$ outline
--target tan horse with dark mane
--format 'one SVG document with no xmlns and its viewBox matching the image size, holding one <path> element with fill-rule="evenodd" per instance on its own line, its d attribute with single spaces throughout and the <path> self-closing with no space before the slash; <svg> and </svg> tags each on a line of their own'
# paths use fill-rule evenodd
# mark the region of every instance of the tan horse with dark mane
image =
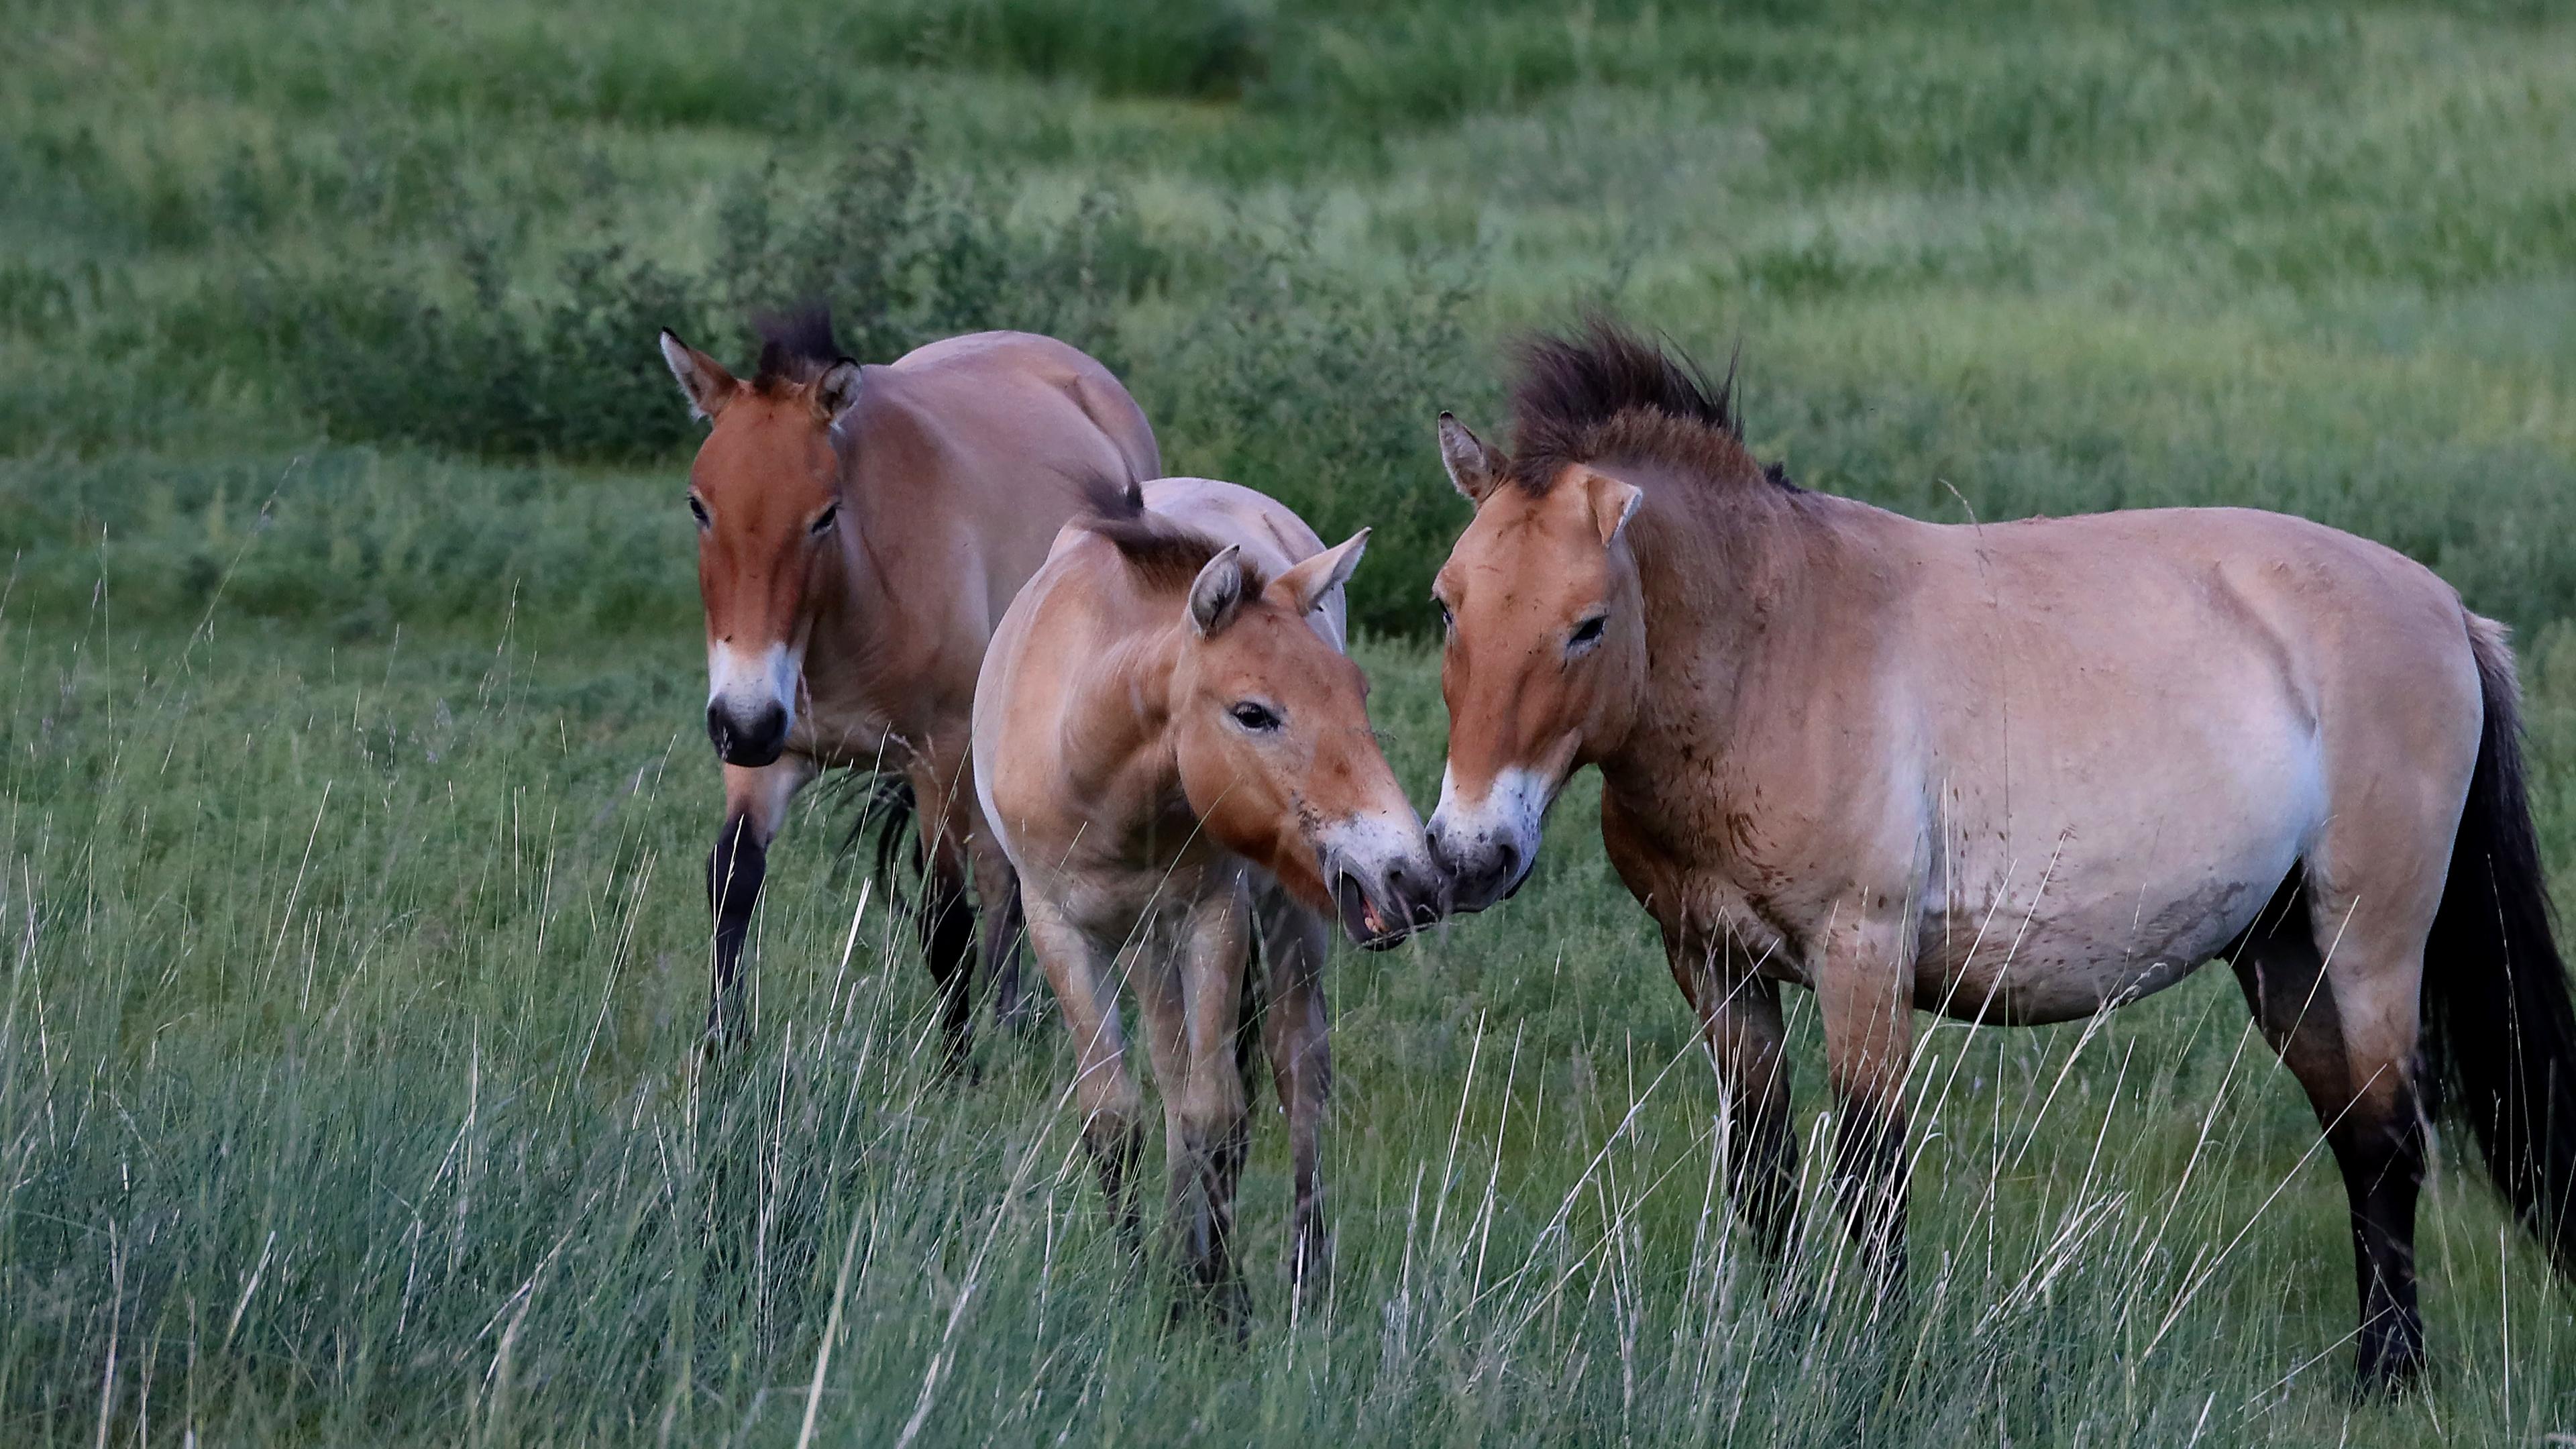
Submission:
<svg viewBox="0 0 2576 1449">
<path fill-rule="evenodd" d="M 1126 1066 L 1120 988 L 1135 990 L 1164 1111 L 1174 1251 L 1220 1318 L 1237 1318 L 1243 1295 L 1230 1244 L 1236 1188 L 1247 1148 L 1248 1022 L 1257 1009 L 1277 1092 L 1289 1116 L 1295 1199 L 1290 1273 L 1303 1286 L 1328 1254 L 1317 1156 L 1330 1074 L 1322 971 L 1333 913 L 1360 945 L 1385 948 L 1438 915 L 1442 890 L 1417 818 L 1380 753 L 1365 710 L 1365 679 L 1344 654 L 1343 584 L 1362 552 L 1364 534 L 1328 550 L 1290 510 L 1248 489 L 1208 479 L 1164 479 L 1136 491 L 1104 489 L 1102 515 L 1076 520 L 1006 616 L 986 659 L 974 714 L 974 748 L 985 813 L 1021 873 L 1030 937 L 1076 1044 L 1082 1134 L 1123 1232 L 1135 1238 L 1134 1172 L 1142 1147 L 1142 1097 Z"/>
<path fill-rule="evenodd" d="M 2129 1003 L 2218 956 L 2230 958 L 2261 1030 L 2304 1087 L 2348 1190 L 2360 1304 L 2359 1367 L 2365 1385 L 2408 1382 L 2424 1360 L 2412 1247 L 2434 1053 L 2510 1204 L 2567 1271 L 2576 1269 L 2576 1037 L 2522 780 L 2514 668 L 2503 634 L 2429 571 L 2386 548 L 2297 518 L 2237 509 L 2156 510 L 1995 525 L 1936 526 L 1795 487 L 1747 453 L 1726 393 L 1651 345 L 1598 323 L 1586 335 L 1527 348 L 1508 457 L 1443 415 L 1442 457 L 1476 514 L 1437 579 L 1449 631 L 1442 679 L 1453 731 L 1432 841 L 1468 910 L 1498 902 L 1527 876 L 1548 805 L 1579 766 L 1603 772 L 1602 836 L 1618 874 L 1659 923 L 1674 976 L 1698 1013 L 1727 1091 L 1732 1185 L 1773 1246 L 1786 1240 L 1794 1165 L 1778 983 L 1816 992 L 1839 1119 L 1834 1168 L 1858 1241 L 1901 1282 L 1907 1165 L 1904 1106 L 1917 1008 L 2003 1025 L 2068 1021 Z"/>
<path fill-rule="evenodd" d="M 724 768 L 725 822 L 708 868 L 715 929 L 709 1036 L 718 1041 L 747 1026 L 737 966 L 773 839 L 794 796 L 828 766 L 899 770 L 910 782 L 929 890 L 919 920 L 952 1064 L 963 1062 L 971 1041 L 969 877 L 985 911 L 980 950 L 1002 1015 L 1017 1014 L 1015 889 L 1007 859 L 981 824 L 967 742 L 975 679 L 994 627 L 1096 476 L 1138 481 L 1160 473 L 1158 449 L 1142 412 L 1107 369 L 1072 346 L 1037 335 L 992 331 L 936 341 L 881 367 L 846 358 L 819 309 L 766 327 L 757 375 L 743 382 L 666 330 L 659 343 L 694 412 L 712 424 L 690 472 L 709 663 L 708 732 Z"/>
</svg>

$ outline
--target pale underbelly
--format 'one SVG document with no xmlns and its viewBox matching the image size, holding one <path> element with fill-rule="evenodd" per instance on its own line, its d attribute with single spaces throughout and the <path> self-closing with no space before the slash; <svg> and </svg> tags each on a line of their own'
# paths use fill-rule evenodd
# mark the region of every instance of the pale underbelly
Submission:
<svg viewBox="0 0 2576 1449">
<path fill-rule="evenodd" d="M 2251 874 L 2239 880 L 2209 882 L 2160 902 L 2152 896 L 2039 905 L 2032 909 L 1942 913 L 1926 916 L 1919 939 L 1914 991 L 1916 1006 L 1960 1019 L 2029 1025 L 2083 1018 L 2165 988 L 2226 949 L 2255 919 L 2279 886 L 2279 875 Z"/>
</svg>

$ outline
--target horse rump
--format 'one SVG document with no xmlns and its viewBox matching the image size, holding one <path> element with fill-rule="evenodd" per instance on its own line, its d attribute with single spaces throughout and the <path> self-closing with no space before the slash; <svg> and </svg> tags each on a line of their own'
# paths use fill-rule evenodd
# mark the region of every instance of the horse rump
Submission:
<svg viewBox="0 0 2576 1449">
<path fill-rule="evenodd" d="M 2427 1104 L 2446 1098 L 2453 1114 L 2467 1118 L 2492 1178 L 2526 1228 L 2547 1248 L 2561 1274 L 2576 1278 L 2576 1013 L 2558 946 L 2526 786 L 2516 672 L 2503 626 L 2471 614 L 2467 621 L 2486 706 L 2482 737 L 2439 911 L 2432 926 L 2423 981 Z"/>
</svg>

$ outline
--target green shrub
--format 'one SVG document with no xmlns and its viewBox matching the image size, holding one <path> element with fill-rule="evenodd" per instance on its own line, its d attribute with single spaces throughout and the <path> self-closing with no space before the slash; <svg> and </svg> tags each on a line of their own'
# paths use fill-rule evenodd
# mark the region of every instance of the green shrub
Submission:
<svg viewBox="0 0 2576 1449">
<path fill-rule="evenodd" d="M 746 352 L 745 319 L 817 298 L 835 305 L 842 343 L 862 359 L 889 360 L 931 339 L 986 327 L 1011 327 L 1061 336 L 1117 362 L 1111 307 L 1152 283 L 1161 264 L 1121 201 L 1105 193 L 1090 198 L 1060 226 L 1012 226 L 999 187 L 973 176 L 933 175 L 908 138 L 864 146 L 813 189 L 794 188 L 774 167 L 735 187 L 723 209 L 714 260 L 689 270 L 638 257 L 614 241 L 573 252 L 551 284 L 530 294 L 514 288 L 495 251 L 474 239 L 455 247 L 450 277 L 337 273 L 269 285 L 246 322 L 264 336 L 314 412 L 339 440 L 402 441 L 491 458 L 563 457 L 614 460 L 670 456 L 695 435 L 652 340 L 666 326 L 723 356 Z M 229 317 L 234 296 L 217 289 L 207 310 Z"/>
<path fill-rule="evenodd" d="M 1239 96 L 1265 72 L 1269 41 L 1265 11 L 1235 0 L 968 0 L 964 3 L 922 3 L 918 0 L 868 14 L 862 24 L 918 61 L 1018 71 L 1036 77 L 1082 79 L 1104 93 L 1211 99 Z"/>
<path fill-rule="evenodd" d="M 1303 241 L 1265 242 L 1238 230 L 1231 279 L 1215 299 L 1192 308 L 1173 333 L 1137 350 L 1146 360 L 1129 379 L 1157 428 L 1168 471 L 1228 478 L 1280 498 L 1332 543 L 1363 526 L 1373 528 L 1368 558 L 1349 586 L 1353 624 L 1380 633 L 1422 634 L 1430 625 L 1430 580 L 1465 518 L 1465 507 L 1446 482 L 1433 446 L 1434 418 L 1443 407 L 1483 414 L 1492 395 L 1489 351 L 1468 333 L 1466 288 L 1418 267 L 1391 290 L 1359 286 L 1312 265 Z"/>
</svg>

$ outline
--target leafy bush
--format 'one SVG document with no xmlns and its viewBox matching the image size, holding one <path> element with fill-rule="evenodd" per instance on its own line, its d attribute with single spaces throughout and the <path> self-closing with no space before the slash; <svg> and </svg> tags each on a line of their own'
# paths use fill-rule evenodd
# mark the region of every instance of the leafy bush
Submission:
<svg viewBox="0 0 2576 1449">
<path fill-rule="evenodd" d="M 1194 307 L 1173 336 L 1138 351 L 1150 360 L 1129 378 L 1161 438 L 1167 470 L 1226 478 L 1271 494 L 1299 512 L 1330 543 L 1364 526 L 1373 530 L 1368 559 L 1349 585 L 1352 623 L 1375 633 L 1421 634 L 1429 627 L 1429 584 L 1466 514 L 1436 461 L 1433 420 L 1443 407 L 1484 414 L 1492 392 L 1487 354 L 1466 329 L 1467 289 L 1417 267 L 1398 287 L 1380 292 L 1316 269 L 1301 239 L 1262 241 L 1238 230 L 1232 279 L 1212 302 Z"/>
<path fill-rule="evenodd" d="M 883 33 L 919 60 L 1013 70 L 1043 78 L 1081 78 L 1105 93 L 1212 99 L 1240 96 L 1266 69 L 1269 38 L 1263 13 L 1235 0 L 970 0 L 966 3 L 931 3 L 927 0 L 869 16 L 868 28 Z"/>
<path fill-rule="evenodd" d="M 818 297 L 836 305 L 843 344 L 864 359 L 887 360 L 934 338 L 996 325 L 1056 334 L 1116 361 L 1110 306 L 1149 284 L 1160 265 L 1120 200 L 1095 194 L 1059 227 L 1012 227 L 998 187 L 975 178 L 932 176 L 908 138 L 862 147 L 809 193 L 784 183 L 775 167 L 736 188 L 724 208 L 716 258 L 701 270 L 674 269 L 609 242 L 573 253 L 552 285 L 529 295 L 514 290 L 495 251 L 470 240 L 455 249 L 454 278 L 329 276 L 271 286 L 255 320 L 335 438 L 406 441 L 487 457 L 626 459 L 669 456 L 695 434 L 672 392 L 652 338 L 666 326 L 725 356 L 745 351 L 743 319 Z"/>
</svg>

